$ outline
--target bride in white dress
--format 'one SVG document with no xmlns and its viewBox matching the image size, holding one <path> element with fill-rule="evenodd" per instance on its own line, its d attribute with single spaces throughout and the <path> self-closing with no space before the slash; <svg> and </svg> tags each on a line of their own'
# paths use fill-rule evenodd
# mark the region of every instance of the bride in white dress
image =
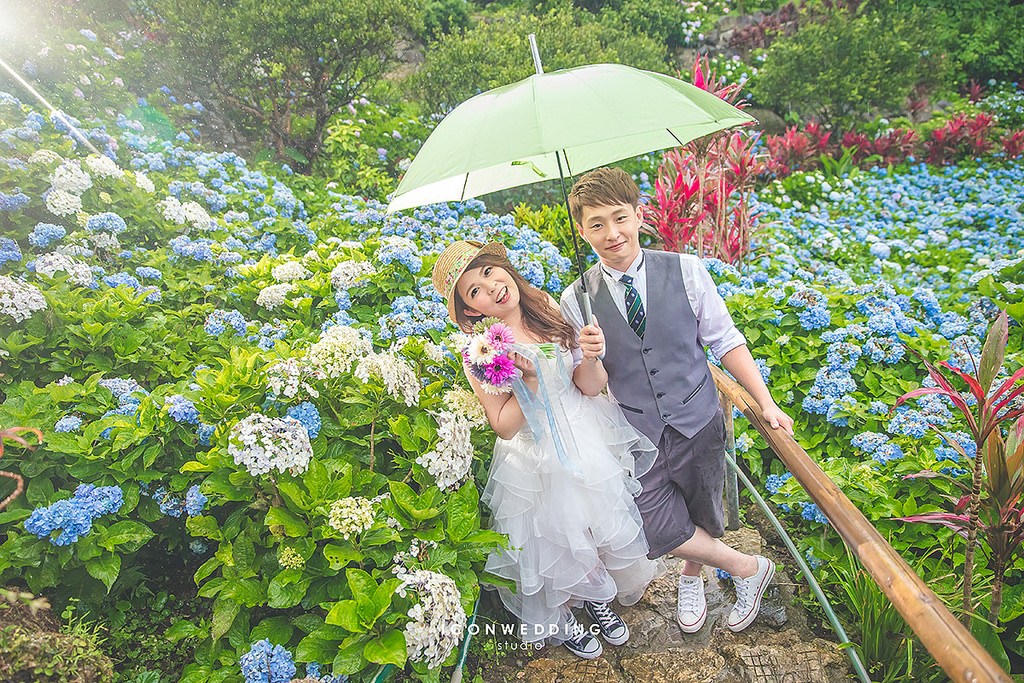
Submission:
<svg viewBox="0 0 1024 683">
<path fill-rule="evenodd" d="M 636 603 L 662 566 L 649 558 L 641 520 L 633 498 L 641 489 L 636 479 L 650 468 L 658 452 L 652 443 L 627 423 L 619 408 L 601 393 L 608 379 L 600 360 L 604 339 L 599 327 L 590 324 L 577 337 L 550 297 L 532 286 L 509 264 L 502 245 L 459 241 L 447 247 L 434 266 L 433 284 L 447 300 L 450 317 L 465 331 L 482 317 L 499 317 L 515 334 L 514 359 L 523 375 L 511 394 L 491 394 L 466 373 L 498 437 L 483 499 L 492 511 L 492 529 L 509 536 L 509 548 L 491 554 L 485 570 L 513 582 L 517 589 L 497 588 L 504 605 L 521 620 L 518 636 L 527 643 L 561 643 L 580 657 L 593 658 L 602 654 L 602 644 L 576 620 L 571 608 L 584 607 L 608 644 L 621 645 L 629 638 L 628 627 L 607 605 L 616 598 L 622 606 Z"/>
</svg>

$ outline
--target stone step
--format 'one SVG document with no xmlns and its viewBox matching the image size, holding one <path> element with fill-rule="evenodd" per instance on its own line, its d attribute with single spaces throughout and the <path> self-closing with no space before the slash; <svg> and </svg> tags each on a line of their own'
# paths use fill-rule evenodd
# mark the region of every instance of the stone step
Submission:
<svg viewBox="0 0 1024 683">
<path fill-rule="evenodd" d="M 778 564 L 775 580 L 764 597 L 758 619 L 741 634 L 729 631 L 724 624 L 735 600 L 731 582 L 720 580 L 713 570 L 705 569 L 705 590 L 709 612 L 706 625 L 696 634 L 683 634 L 675 622 L 676 586 L 682 562 L 674 558 L 666 559 L 666 572 L 651 584 L 641 601 L 632 607 L 614 606 L 630 627 L 630 641 L 618 648 L 605 643 L 603 656 L 584 662 L 561 647 L 547 647 L 537 650 L 518 650 L 498 666 L 485 668 L 481 673 L 485 683 L 511 681 L 532 683 L 838 683 L 849 680 L 850 666 L 836 640 L 828 641 L 810 629 L 807 613 L 794 598 L 797 585 L 784 564 L 792 559 L 765 548 L 763 539 L 754 529 L 742 529 L 727 533 L 724 542 L 744 552 L 766 555 Z M 576 610 L 580 622 L 590 623 L 583 610 Z"/>
</svg>

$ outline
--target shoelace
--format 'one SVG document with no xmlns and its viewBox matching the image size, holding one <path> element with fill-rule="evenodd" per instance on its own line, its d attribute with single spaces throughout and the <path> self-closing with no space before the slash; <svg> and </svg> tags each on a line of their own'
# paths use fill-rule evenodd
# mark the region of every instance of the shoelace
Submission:
<svg viewBox="0 0 1024 683">
<path fill-rule="evenodd" d="M 586 630 L 581 623 L 572 616 L 571 627 L 572 634 L 569 640 L 575 643 L 579 643 L 583 636 L 587 634 Z"/>
<path fill-rule="evenodd" d="M 736 604 L 736 608 L 746 609 L 750 603 L 751 595 L 754 591 L 753 580 L 757 575 L 756 573 L 754 577 L 750 577 L 743 579 L 737 577 L 734 581 L 734 585 L 737 599 Z"/>
<path fill-rule="evenodd" d="M 691 611 L 696 612 L 699 607 L 700 590 L 701 586 L 695 581 L 684 581 L 679 583 L 678 598 L 678 605 L 686 611 Z"/>
<path fill-rule="evenodd" d="M 597 619 L 604 630 L 609 630 L 618 624 L 618 619 L 606 604 L 602 603 L 595 603 L 591 602 L 590 605 L 593 614 Z"/>
</svg>

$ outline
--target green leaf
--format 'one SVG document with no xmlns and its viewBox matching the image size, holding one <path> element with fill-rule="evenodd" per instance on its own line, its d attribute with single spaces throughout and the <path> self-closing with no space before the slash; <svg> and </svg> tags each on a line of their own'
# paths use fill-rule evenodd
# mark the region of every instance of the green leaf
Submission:
<svg viewBox="0 0 1024 683">
<path fill-rule="evenodd" d="M 211 637 L 214 641 L 219 640 L 222 636 L 226 634 L 241 609 L 242 605 L 229 599 L 219 597 L 214 601 L 211 628 Z"/>
<path fill-rule="evenodd" d="M 354 674 L 359 672 L 366 665 L 367 661 L 362 653 L 366 643 L 370 640 L 369 636 L 363 635 L 354 639 L 346 645 L 342 647 L 335 657 L 333 663 L 333 671 L 334 675 L 345 674 Z"/>
<path fill-rule="evenodd" d="M 285 609 L 299 604 L 305 595 L 308 585 L 308 581 L 296 581 L 296 577 L 300 575 L 297 569 L 286 569 L 277 574 L 271 581 L 267 590 L 268 606 L 277 609 Z"/>
<path fill-rule="evenodd" d="M 309 527 L 300 517 L 289 510 L 281 507 L 271 507 L 266 516 L 265 523 L 268 526 L 279 525 L 283 527 L 286 535 L 290 537 L 301 537 L 307 535 L 309 531 Z"/>
<path fill-rule="evenodd" d="M 121 565 L 121 560 L 120 556 L 105 551 L 102 555 L 93 558 L 84 563 L 88 573 L 95 578 L 103 582 L 109 592 L 119 573 Z"/>
<path fill-rule="evenodd" d="M 287 646 L 294 631 L 294 628 L 289 617 L 283 616 L 265 618 L 251 631 L 250 640 L 254 642 L 265 639 L 269 640 L 273 644 L 278 645 Z M 311 660 L 314 661 L 324 661 L 322 660 Z"/>
<path fill-rule="evenodd" d="M 192 536 L 209 538 L 213 540 L 222 540 L 221 532 L 215 518 L 209 515 L 189 517 L 186 521 L 186 528 Z"/>
<path fill-rule="evenodd" d="M 361 627 L 356 600 L 344 600 L 335 603 L 324 620 L 328 624 L 340 626 L 353 633 L 359 633 L 366 630 Z"/>
<path fill-rule="evenodd" d="M 207 632 L 203 629 L 198 627 L 186 620 L 179 620 L 165 631 L 164 637 L 174 642 L 189 638 L 203 638 Z"/>
<path fill-rule="evenodd" d="M 362 603 L 372 603 L 373 596 L 378 587 L 377 582 L 366 572 L 357 568 L 349 568 L 346 572 L 346 576 L 355 601 Z"/>
<path fill-rule="evenodd" d="M 460 541 L 475 528 L 479 526 L 479 495 L 473 482 L 469 481 L 464 484 L 450 499 L 447 506 L 448 528 L 448 536 L 455 541 Z"/>
<path fill-rule="evenodd" d="M 388 631 L 378 638 L 373 639 L 367 643 L 363 651 L 363 655 L 368 661 L 384 664 L 390 663 L 398 667 L 404 667 L 407 656 L 406 642 L 403 633 L 396 629 Z"/>
<path fill-rule="evenodd" d="M 993 381 L 1002 367 L 1008 335 L 1008 319 L 1005 312 L 1000 312 L 990 328 L 985 341 L 978 370 L 979 374 L 978 378 L 983 392 L 987 395 Z"/>
<path fill-rule="evenodd" d="M 127 552 L 135 552 L 154 536 L 154 532 L 148 527 L 142 523 L 130 520 L 123 520 L 116 523 L 107 529 L 101 544 L 105 549 L 113 551 L 115 546 L 128 545 L 129 547 L 121 550 Z"/>
<path fill-rule="evenodd" d="M 325 546 L 323 552 L 325 557 L 328 561 L 332 570 L 339 570 L 351 563 L 360 561 L 363 557 L 361 553 L 354 548 L 347 548 L 333 543 Z"/>
<path fill-rule="evenodd" d="M 309 635 L 301 640 L 295 650 L 295 660 L 301 662 L 324 662 L 333 661 L 339 650 L 340 641 L 336 640 L 326 640 Z"/>
</svg>

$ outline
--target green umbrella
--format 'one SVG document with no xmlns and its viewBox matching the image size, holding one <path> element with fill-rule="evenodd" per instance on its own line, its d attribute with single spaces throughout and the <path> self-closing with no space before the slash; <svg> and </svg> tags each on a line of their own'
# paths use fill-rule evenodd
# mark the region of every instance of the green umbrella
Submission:
<svg viewBox="0 0 1024 683">
<path fill-rule="evenodd" d="M 703 89 L 671 77 L 618 64 L 597 64 L 543 73 L 536 49 L 533 58 L 538 72 L 521 81 L 485 92 L 460 104 L 441 121 L 417 153 L 388 206 L 390 212 L 443 201 L 460 201 L 488 193 L 557 177 L 564 181 L 565 174 L 573 175 L 626 158 L 679 145 L 728 127 L 757 122 L 754 118 Z M 577 264 L 582 274 L 583 266 L 574 230 L 571 225 Z M 584 314 L 590 319 L 589 298 L 584 297 Z"/>
<path fill-rule="evenodd" d="M 436 202 L 460 201 L 484 194 L 560 176 L 560 162 L 569 176 L 616 161 L 679 145 L 725 128 L 756 121 L 750 116 L 705 90 L 666 75 L 615 64 L 597 64 L 533 75 L 521 81 L 482 93 L 460 104 L 440 122 L 414 158 L 388 207 L 390 212 Z"/>
</svg>

